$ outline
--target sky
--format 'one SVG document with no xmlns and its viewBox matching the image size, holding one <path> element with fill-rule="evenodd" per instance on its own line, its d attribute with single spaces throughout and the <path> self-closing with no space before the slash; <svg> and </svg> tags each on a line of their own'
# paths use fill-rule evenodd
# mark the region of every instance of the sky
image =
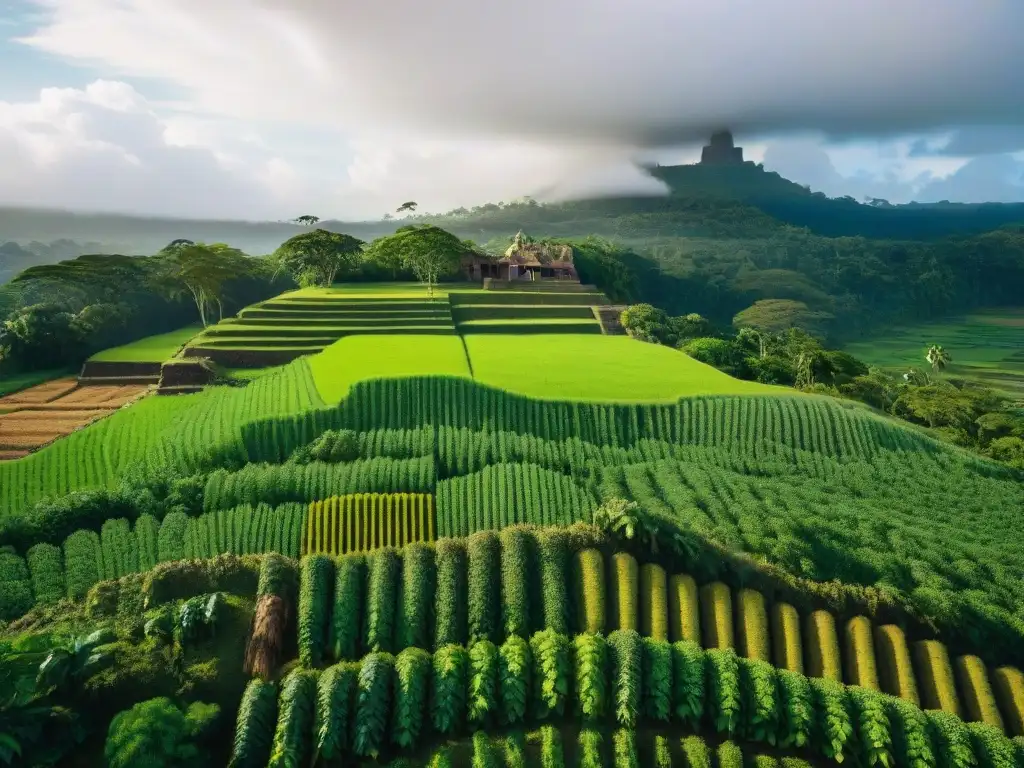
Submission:
<svg viewBox="0 0 1024 768">
<path fill-rule="evenodd" d="M 637 164 L 694 162 L 711 131 L 730 127 L 749 159 L 831 196 L 929 202 L 1024 201 L 1024 49 L 1017 38 L 1024 23 L 1022 0 L 715 0 L 520 0 L 504 3 L 452 0 L 351 3 L 319 0 L 0 0 L 0 204 L 187 217 L 282 220 L 309 213 L 325 218 L 375 219 L 409 199 L 431 213 L 528 196 L 551 200 L 598 194 L 665 192 Z"/>
</svg>

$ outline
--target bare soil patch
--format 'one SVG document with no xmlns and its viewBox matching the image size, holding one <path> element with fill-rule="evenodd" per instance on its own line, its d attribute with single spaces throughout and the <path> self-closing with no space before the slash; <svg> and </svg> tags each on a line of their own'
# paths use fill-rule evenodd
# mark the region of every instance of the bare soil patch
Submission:
<svg viewBox="0 0 1024 768">
<path fill-rule="evenodd" d="M 8 396 L 0 398 L 0 410 L 12 410 L 25 405 L 36 405 L 48 403 L 68 394 L 78 387 L 78 381 L 73 378 L 64 378 L 43 383 Z"/>
<path fill-rule="evenodd" d="M 0 413 L 0 461 L 17 459 L 106 416 L 143 395 L 149 388 L 143 385 L 77 386 L 77 381 L 69 380 L 75 384 L 75 388 L 63 390 L 64 394 L 51 400 L 41 399 L 49 396 L 47 392 L 39 393 L 23 402 L 12 403 L 7 407 L 16 409 Z M 32 389 L 51 387 L 50 391 L 62 391 L 51 382 Z M 11 399 L 5 398 L 0 404 Z"/>
</svg>

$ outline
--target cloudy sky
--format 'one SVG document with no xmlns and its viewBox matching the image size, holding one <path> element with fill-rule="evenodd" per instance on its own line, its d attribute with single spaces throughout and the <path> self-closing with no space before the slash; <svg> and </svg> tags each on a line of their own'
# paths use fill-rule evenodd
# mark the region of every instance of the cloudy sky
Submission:
<svg viewBox="0 0 1024 768">
<path fill-rule="evenodd" d="M 634 0 L 461 0 L 358 2 L 331 0 L 0 0 L 0 203 L 211 218 L 284 219 L 307 213 L 339 218 L 376 218 L 410 198 L 432 212 L 545 191 L 555 197 L 614 191 L 659 191 L 634 161 L 693 162 L 711 129 L 730 126 L 751 159 L 828 195 L 927 201 L 1024 201 L 1023 0 Z"/>
</svg>

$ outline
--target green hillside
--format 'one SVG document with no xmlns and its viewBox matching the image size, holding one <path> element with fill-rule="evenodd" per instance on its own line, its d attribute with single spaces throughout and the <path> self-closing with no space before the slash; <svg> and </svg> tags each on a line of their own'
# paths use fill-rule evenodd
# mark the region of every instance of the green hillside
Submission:
<svg viewBox="0 0 1024 768">
<path fill-rule="evenodd" d="M 100 764 L 104 748 L 181 740 L 220 765 L 390 764 L 483 765 L 818 765 L 1014 767 L 1024 756 L 1024 629 L 1024 538 L 1018 517 L 1024 498 L 1021 473 L 942 443 L 856 403 L 736 379 L 669 347 L 604 333 L 593 312 L 609 300 L 599 292 L 486 291 L 453 284 L 431 299 L 407 284 L 301 290 L 256 303 L 190 340 L 189 349 L 250 355 L 249 379 L 173 396 L 152 394 L 23 458 L 0 462 L 0 621 L 0 671 L 31 694 L 5 711 L 46 726 L 14 736 L 33 757 L 52 749 L 56 765 Z M 258 364 L 267 349 L 297 358 L 262 372 Z M 176 337 L 137 342 L 132 357 L 166 348 Z M 60 665 L 37 675 L 50 650 Z"/>
</svg>

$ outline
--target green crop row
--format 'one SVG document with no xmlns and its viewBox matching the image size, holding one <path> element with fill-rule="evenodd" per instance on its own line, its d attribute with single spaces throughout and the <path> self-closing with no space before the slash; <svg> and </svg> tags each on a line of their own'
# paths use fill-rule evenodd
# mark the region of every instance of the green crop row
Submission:
<svg viewBox="0 0 1024 768">
<path fill-rule="evenodd" d="M 437 485 L 438 535 L 447 537 L 466 536 L 481 530 L 493 530 L 524 523 L 552 526 L 591 521 L 596 502 L 592 495 L 569 477 L 531 464 L 499 464 L 485 467 L 482 471 L 465 476 L 440 481 Z"/>
<path fill-rule="evenodd" d="M 738 658 L 732 650 L 702 650 L 693 643 L 657 641 L 630 631 L 572 637 L 545 630 L 525 639 L 513 635 L 501 647 L 482 639 L 468 646 L 446 645 L 431 653 L 410 647 L 396 656 L 378 649 L 357 663 L 346 662 L 323 672 L 297 668 L 283 682 L 270 765 L 302 764 L 327 743 L 336 758 L 375 758 L 389 752 L 415 748 L 426 736 L 456 737 L 481 727 L 517 727 L 575 713 L 588 729 L 613 730 L 615 765 L 640 765 L 632 730 L 642 724 L 663 728 L 674 723 L 746 742 L 800 749 L 809 757 L 868 766 L 913 766 L 923 768 L 1017 765 L 1021 747 L 985 723 L 966 723 L 942 712 L 925 712 L 906 702 L 877 692 L 779 670 L 766 663 Z M 550 729 L 542 737 L 542 753 L 557 754 L 561 734 Z M 252 707 L 240 711 L 237 733 L 251 734 Z M 719 748 L 720 766 L 733 765 L 738 746 Z M 293 762 L 274 762 L 279 751 Z"/>
<path fill-rule="evenodd" d="M 61 547 L 49 544 L 39 544 L 29 549 L 26 559 L 11 553 L 0 553 L 0 617 L 11 620 L 25 614 L 33 605 L 53 603 L 64 598 L 81 599 L 98 582 L 149 570 L 159 563 L 187 559 L 215 557 L 223 552 L 238 555 L 276 552 L 297 559 L 300 555 L 307 510 L 305 505 L 292 503 L 272 507 L 268 504 L 244 505 L 191 518 L 180 512 L 171 512 L 161 523 L 147 513 L 136 519 L 133 525 L 123 518 L 107 520 L 99 533 L 81 529 L 68 536 Z"/>
<path fill-rule="evenodd" d="M 435 468 L 432 456 L 411 459 L 371 458 L 336 464 L 317 462 L 306 464 L 249 464 L 237 471 L 217 470 L 209 475 L 204 496 L 204 509 L 208 511 L 244 504 L 299 502 L 308 503 L 321 499 L 353 493 L 432 492 L 435 484 Z"/>
</svg>

